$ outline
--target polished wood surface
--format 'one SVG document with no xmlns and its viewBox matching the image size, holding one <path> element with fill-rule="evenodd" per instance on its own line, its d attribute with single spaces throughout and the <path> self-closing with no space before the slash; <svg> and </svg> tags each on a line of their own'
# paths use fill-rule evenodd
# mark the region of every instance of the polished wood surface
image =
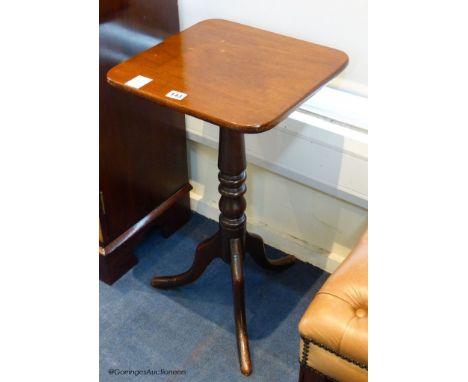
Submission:
<svg viewBox="0 0 468 382">
<path fill-rule="evenodd" d="M 151 285 L 156 288 L 171 288 L 185 285 L 195 281 L 202 275 L 206 268 L 215 257 L 220 257 L 220 239 L 219 234 L 215 234 L 215 235 L 205 240 L 198 244 L 194 257 L 194 259 L 191 267 L 186 271 L 177 275 L 165 276 L 156 276 L 152 278 Z"/>
<path fill-rule="evenodd" d="M 111 84 L 160 104 L 215 124 L 248 133 L 258 133 L 272 128 L 318 89 L 344 69 L 348 61 L 347 54 L 337 50 L 225 20 L 206 20 L 170 37 L 163 42 L 118 65 L 108 72 L 108 80 Z M 152 81 L 138 89 L 126 85 L 124 83 L 139 75 L 152 79 Z M 181 101 L 165 96 L 173 90 L 187 94 Z"/>
<path fill-rule="evenodd" d="M 132 237 L 152 224 L 178 202 L 186 196 L 192 188 L 191 184 L 186 184 L 173 194 L 147 215 L 111 242 L 104 247 L 100 246 L 99 253 L 104 256 L 108 256 L 114 251 L 132 238 Z"/>
<path fill-rule="evenodd" d="M 111 284 L 137 262 L 132 250 L 151 225 L 161 224 L 163 235 L 168 235 L 189 219 L 190 215 L 185 123 L 183 115 L 151 102 L 117 90 L 108 84 L 106 75 L 109 69 L 124 60 L 147 49 L 179 30 L 177 0 L 100 0 L 99 49 L 99 124 L 99 161 L 100 267 L 100 279 Z M 181 188 L 184 192 L 169 208 L 155 219 L 154 214 Z"/>
<path fill-rule="evenodd" d="M 245 213 L 246 203 L 244 196 L 246 189 L 245 181 L 246 177 L 245 169 L 247 165 L 245 151 L 244 134 L 227 128 L 220 128 L 220 147 L 218 161 L 219 172 L 218 177 L 220 182 L 219 189 L 221 196 L 219 203 L 220 212 L 218 233 L 198 245 L 192 266 L 185 272 L 171 276 L 154 276 L 150 284 L 156 288 L 168 288 L 181 286 L 193 282 L 199 278 L 214 258 L 218 257 L 227 263 L 231 265 L 231 278 L 232 282 L 234 317 L 236 325 L 236 335 L 240 369 L 243 374 L 250 375 L 252 371 L 252 364 L 250 356 L 245 311 L 244 278 L 243 261 L 246 253 L 250 254 L 258 265 L 270 270 L 283 270 L 294 264 L 295 260 L 294 256 L 288 256 L 275 260 L 270 260 L 266 256 L 262 237 L 246 232 L 246 217 Z"/>
<path fill-rule="evenodd" d="M 236 331 L 238 354 L 241 372 L 245 375 L 250 375 L 252 371 L 252 364 L 250 354 L 245 311 L 244 272 L 244 267 L 243 263 L 245 254 L 245 246 L 242 242 L 242 237 L 230 239 L 231 269 L 231 275 L 232 283 L 234 316 L 236 327 Z"/>
</svg>

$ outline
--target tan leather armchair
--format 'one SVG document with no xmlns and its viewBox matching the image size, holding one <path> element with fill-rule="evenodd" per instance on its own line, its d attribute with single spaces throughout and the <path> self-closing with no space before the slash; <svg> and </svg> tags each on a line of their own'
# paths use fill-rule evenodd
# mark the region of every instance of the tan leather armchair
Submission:
<svg viewBox="0 0 468 382">
<path fill-rule="evenodd" d="M 328 279 L 313 299 L 299 323 L 300 343 L 300 369 L 299 382 L 337 381 L 344 382 L 358 382 L 367 381 L 368 377 L 368 236 L 367 231 L 352 252 L 338 268 Z"/>
</svg>

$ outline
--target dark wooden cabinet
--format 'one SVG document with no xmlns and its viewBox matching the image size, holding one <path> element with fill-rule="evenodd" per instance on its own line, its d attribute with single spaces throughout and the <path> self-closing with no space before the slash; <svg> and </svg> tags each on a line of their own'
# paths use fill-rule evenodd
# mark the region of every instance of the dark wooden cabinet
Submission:
<svg viewBox="0 0 468 382">
<path fill-rule="evenodd" d="M 187 168 L 185 124 L 183 115 L 113 88 L 107 84 L 106 74 L 109 69 L 124 60 L 156 44 L 179 29 L 177 0 L 105 0 L 101 0 L 99 35 L 100 40 L 99 97 L 100 116 L 99 155 L 99 198 L 100 226 L 99 239 L 100 279 L 108 283 L 114 282 L 137 262 L 133 252 L 136 244 L 150 227 L 157 224 L 161 225 L 163 235 L 168 236 L 190 218 L 188 172 Z"/>
</svg>

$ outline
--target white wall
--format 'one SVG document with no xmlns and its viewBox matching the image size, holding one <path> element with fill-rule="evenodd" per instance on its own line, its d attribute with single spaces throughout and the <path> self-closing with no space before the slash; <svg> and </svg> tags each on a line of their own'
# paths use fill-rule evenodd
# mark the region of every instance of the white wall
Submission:
<svg viewBox="0 0 468 382">
<path fill-rule="evenodd" d="M 290 36 L 336 48 L 345 51 L 350 58 L 348 67 L 334 83 L 341 89 L 362 95 L 367 95 L 367 0 L 218 0 L 179 0 L 179 12 L 181 29 L 185 29 L 199 21 L 211 18 L 222 18 L 246 24 Z"/>
<path fill-rule="evenodd" d="M 247 170 L 247 208 L 246 212 L 249 231 L 260 234 L 267 244 L 331 272 L 343 261 L 364 230 L 367 224 L 367 211 L 363 209 L 249 163 Z M 189 152 L 190 181 L 194 188 L 191 194 L 192 209 L 214 220 L 218 220 L 219 212 L 218 207 L 217 150 L 202 144 L 190 141 L 188 146 Z"/>
<path fill-rule="evenodd" d="M 246 196 L 248 229 L 263 236 L 266 243 L 331 272 L 336 268 L 349 252 L 367 225 L 367 125 L 365 121 L 365 98 L 344 93 L 367 96 L 367 0 L 290 0 L 286 1 L 262 0 L 249 1 L 205 0 L 179 0 L 181 30 L 208 18 L 223 18 L 337 48 L 346 52 L 350 58 L 350 65 L 331 86 L 343 91 L 328 92 L 326 97 L 317 94 L 300 110 L 269 133 L 247 136 L 248 175 Z M 187 116 L 190 179 L 194 189 L 191 195 L 192 209 L 217 221 L 219 213 L 217 204 L 219 199 L 217 173 L 217 128 L 207 123 Z"/>
</svg>

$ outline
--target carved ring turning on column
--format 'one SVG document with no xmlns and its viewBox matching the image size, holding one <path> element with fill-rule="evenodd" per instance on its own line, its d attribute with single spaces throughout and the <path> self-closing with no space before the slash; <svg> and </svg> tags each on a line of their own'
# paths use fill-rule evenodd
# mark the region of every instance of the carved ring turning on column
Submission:
<svg viewBox="0 0 468 382">
<path fill-rule="evenodd" d="M 246 232 L 246 217 L 244 212 L 246 208 L 245 194 L 246 164 L 244 133 L 220 127 L 220 134 L 218 166 L 220 170 L 218 177 L 220 182 L 219 189 L 221 196 L 219 203 L 220 212 L 218 232 L 210 238 L 200 243 L 197 248 L 192 266 L 186 272 L 172 276 L 154 277 L 151 282 L 152 286 L 156 288 L 166 288 L 184 285 L 194 281 L 199 277 L 214 258 L 219 257 L 231 265 L 231 273 L 238 352 L 241 372 L 248 376 L 252 371 L 249 349 L 245 311 L 243 261 L 246 252 L 250 254 L 258 265 L 271 270 L 281 270 L 290 266 L 295 262 L 295 258 L 289 255 L 279 259 L 273 260 L 266 258 L 263 240 L 260 236 Z"/>
</svg>

